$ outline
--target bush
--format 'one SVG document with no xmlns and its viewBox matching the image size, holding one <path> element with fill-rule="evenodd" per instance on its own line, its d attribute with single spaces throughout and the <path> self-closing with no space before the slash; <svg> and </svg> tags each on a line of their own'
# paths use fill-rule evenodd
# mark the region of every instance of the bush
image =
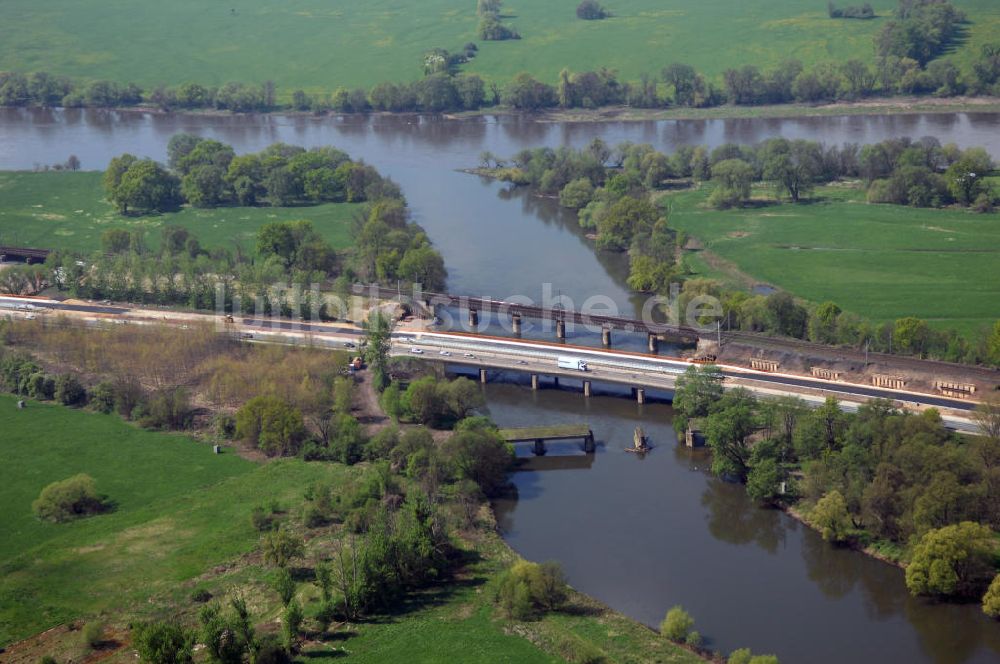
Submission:
<svg viewBox="0 0 1000 664">
<path fill-rule="evenodd" d="M 272 580 L 272 586 L 278 594 L 282 602 L 283 606 L 288 607 L 295 595 L 296 590 L 296 586 L 295 582 L 287 568 L 279 568 Z"/>
<path fill-rule="evenodd" d="M 551 562 L 540 564 L 523 561 L 518 561 L 502 576 L 496 598 L 507 618 L 519 620 L 530 620 L 546 612 L 560 608 L 567 599 L 567 587 L 559 563 Z"/>
<path fill-rule="evenodd" d="M 190 425 L 193 414 L 186 391 L 181 388 L 162 391 L 152 396 L 145 405 L 145 413 L 138 419 L 141 427 L 154 429 L 186 429 Z"/>
<path fill-rule="evenodd" d="M 194 635 L 176 623 L 160 622 L 138 624 L 132 631 L 132 637 L 133 643 L 142 660 L 151 664 L 185 664 L 192 661 L 192 651 L 194 643 Z"/>
<path fill-rule="evenodd" d="M 606 18 L 610 15 L 605 8 L 600 5 L 596 0 L 583 0 L 578 6 L 576 10 L 577 17 L 583 20 L 598 20 Z"/>
<path fill-rule="evenodd" d="M 694 619 L 680 606 L 673 606 L 667 613 L 660 626 L 661 634 L 672 641 L 677 642 L 683 642 L 687 637 L 694 623 Z"/>
<path fill-rule="evenodd" d="M 197 588 L 191 593 L 190 598 L 192 602 L 196 603 L 203 604 L 211 600 L 213 596 L 211 592 L 204 588 Z"/>
<path fill-rule="evenodd" d="M 95 481 L 89 475 L 79 474 L 70 478 L 50 484 L 43 489 L 38 498 L 32 504 L 33 511 L 39 519 L 55 522 L 61 522 L 102 512 L 108 507 L 103 497 L 97 493 Z"/>
<path fill-rule="evenodd" d="M 701 647 L 703 641 L 702 637 L 698 631 L 692 630 L 687 634 L 685 639 L 685 643 L 689 646 L 696 649 Z"/>
<path fill-rule="evenodd" d="M 93 388 L 90 395 L 90 407 L 96 411 L 101 413 L 108 414 L 114 410 L 115 402 L 115 397 L 114 388 L 112 384 L 106 381 L 102 381 Z"/>
<path fill-rule="evenodd" d="M 64 405 L 69 406 L 77 406 L 86 403 L 86 390 L 74 374 L 61 374 L 55 380 L 55 387 L 54 396 L 55 400 Z"/>
<path fill-rule="evenodd" d="M 258 506 L 253 509 L 251 515 L 251 522 L 255 530 L 259 532 L 266 532 L 272 530 L 274 526 L 274 521 L 271 515 L 267 513 L 262 506 Z"/>
<path fill-rule="evenodd" d="M 982 600 L 982 609 L 985 614 L 990 617 L 1000 619 L 1000 574 L 996 574 Z"/>
<path fill-rule="evenodd" d="M 95 649 L 101 646 L 104 641 L 104 625 L 100 622 L 90 622 L 84 625 L 81 636 L 83 644 L 86 648 Z"/>
<path fill-rule="evenodd" d="M 915 547 L 910 565 L 906 569 L 905 577 L 907 588 L 914 594 L 971 599 L 981 597 L 994 575 L 994 534 L 989 527 L 970 521 L 967 521 L 926 532 Z"/>
</svg>

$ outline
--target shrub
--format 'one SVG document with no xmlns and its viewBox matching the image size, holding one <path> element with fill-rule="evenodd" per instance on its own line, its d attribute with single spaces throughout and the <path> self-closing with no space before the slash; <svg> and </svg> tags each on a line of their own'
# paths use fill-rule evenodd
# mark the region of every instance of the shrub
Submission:
<svg viewBox="0 0 1000 664">
<path fill-rule="evenodd" d="M 660 628 L 662 635 L 674 642 L 684 642 L 694 624 L 694 619 L 680 606 L 673 606 L 667 613 L 664 619 L 661 623 Z"/>
<path fill-rule="evenodd" d="M 104 625 L 100 622 L 89 622 L 83 628 L 81 637 L 84 646 L 91 649 L 95 649 L 101 646 L 104 641 Z"/>
<path fill-rule="evenodd" d="M 160 429 L 186 429 L 190 424 L 193 414 L 186 391 L 181 388 L 160 391 L 153 395 L 146 404 L 144 415 L 140 418 L 139 424 L 145 428 Z"/>
<path fill-rule="evenodd" d="M 610 15 L 605 8 L 600 5 L 596 0 L 584 0 L 576 7 L 576 13 L 577 17 L 583 20 L 598 20 L 606 18 Z"/>
<path fill-rule="evenodd" d="M 59 522 L 99 513 L 108 508 L 102 496 L 97 493 L 95 481 L 89 475 L 79 474 L 67 479 L 50 484 L 43 489 L 38 498 L 32 504 L 33 511 L 38 518 L 49 521 Z"/>
<path fill-rule="evenodd" d="M 296 590 L 296 586 L 295 582 L 287 568 L 281 568 L 276 572 L 272 582 L 272 586 L 278 594 L 282 602 L 283 606 L 288 607 L 295 595 Z"/>
<path fill-rule="evenodd" d="M 304 619 L 303 610 L 297 601 L 291 600 L 286 606 L 283 618 L 282 633 L 285 648 L 286 652 L 292 652 L 301 630 L 301 626 Z"/>
<path fill-rule="evenodd" d="M 270 396 L 258 396 L 246 402 L 236 414 L 236 437 L 258 447 L 270 455 L 285 454 L 293 454 L 297 452 L 306 432 L 301 411 L 279 398 Z"/>
<path fill-rule="evenodd" d="M 262 506 L 258 506 L 253 509 L 251 515 L 251 522 L 255 530 L 259 532 L 266 532 L 271 530 L 274 525 L 274 519 L 265 510 Z"/>
<path fill-rule="evenodd" d="M 86 400 L 86 390 L 74 374 L 61 374 L 55 380 L 54 399 L 60 403 L 67 406 L 73 406 L 82 405 Z"/>
<path fill-rule="evenodd" d="M 38 660 L 38 664 L 58 664 L 57 660 L 53 656 L 49 655 L 44 655 Z"/>
<path fill-rule="evenodd" d="M 982 609 L 985 614 L 993 618 L 1000 619 L 1000 574 L 996 574 L 982 600 Z"/>
<path fill-rule="evenodd" d="M 142 660 L 151 664 L 185 664 L 192 661 L 192 651 L 194 643 L 194 638 L 192 634 L 176 623 L 160 622 L 151 622 L 138 625 L 132 631 L 132 637 L 133 643 Z"/>
<path fill-rule="evenodd" d="M 685 643 L 689 646 L 696 649 L 701 647 L 703 641 L 702 637 L 698 631 L 692 630 L 686 635 L 685 639 Z"/>
<path fill-rule="evenodd" d="M 192 602 L 202 604 L 208 602 L 213 596 L 211 592 L 204 588 L 196 588 L 191 594 L 190 598 Z"/>
<path fill-rule="evenodd" d="M 106 381 L 102 381 L 93 388 L 90 395 L 90 407 L 96 411 L 101 413 L 108 414 L 114 410 L 115 402 L 115 397 L 114 388 L 112 384 Z"/>
<path fill-rule="evenodd" d="M 278 530 L 267 535 L 264 540 L 264 560 L 280 568 L 287 567 L 294 558 L 301 557 L 304 553 L 304 545 L 302 539 L 294 535 L 283 528 L 279 528 Z"/>
<path fill-rule="evenodd" d="M 980 597 L 993 576 L 994 534 L 989 527 L 974 522 L 967 521 L 927 532 L 914 547 L 913 557 L 905 572 L 906 584 L 911 593 L 943 597 L 951 596 L 970 599 Z"/>
<path fill-rule="evenodd" d="M 557 610 L 566 601 L 567 587 L 560 566 L 554 562 L 540 564 L 523 561 L 518 561 L 502 576 L 497 593 L 497 601 L 508 618 L 519 620 L 528 620 L 548 611 Z"/>
</svg>

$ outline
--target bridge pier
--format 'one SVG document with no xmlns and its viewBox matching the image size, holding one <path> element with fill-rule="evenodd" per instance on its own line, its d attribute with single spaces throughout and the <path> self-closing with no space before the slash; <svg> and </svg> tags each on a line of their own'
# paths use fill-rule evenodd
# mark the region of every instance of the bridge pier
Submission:
<svg viewBox="0 0 1000 664">
<path fill-rule="evenodd" d="M 539 388 L 539 376 L 536 374 L 531 374 L 531 389 L 537 391 Z"/>
<path fill-rule="evenodd" d="M 583 392 L 585 397 L 591 397 L 591 380 L 583 380 Z"/>
<path fill-rule="evenodd" d="M 560 384 L 559 382 L 559 378 L 558 376 L 554 376 L 554 385 L 557 389 L 558 388 Z"/>
<path fill-rule="evenodd" d="M 481 384 L 487 384 L 487 368 L 479 368 L 479 379 Z"/>
<path fill-rule="evenodd" d="M 641 405 L 645 403 L 645 392 L 644 388 L 634 388 L 635 395 L 636 397 L 637 403 Z"/>
<path fill-rule="evenodd" d="M 469 327 L 472 328 L 478 328 L 479 322 L 478 311 L 474 309 L 469 309 L 468 315 Z"/>
<path fill-rule="evenodd" d="M 563 320 L 556 320 L 556 335 L 558 339 L 563 340 L 566 338 L 565 323 Z"/>
<path fill-rule="evenodd" d="M 602 344 L 606 347 L 611 347 L 611 328 L 605 327 L 602 330 Z"/>
<path fill-rule="evenodd" d="M 534 443 L 534 454 L 538 456 L 543 456 L 546 452 L 545 443 L 543 439 L 536 439 Z"/>
<path fill-rule="evenodd" d="M 648 349 L 650 353 L 658 353 L 658 338 L 652 333 L 648 333 Z"/>
<path fill-rule="evenodd" d="M 594 436 L 592 432 L 584 438 L 584 449 L 585 453 L 594 453 L 596 448 Z"/>
<path fill-rule="evenodd" d="M 520 313 L 514 313 L 511 320 L 512 324 L 512 332 L 517 335 L 521 335 L 522 322 Z"/>
</svg>

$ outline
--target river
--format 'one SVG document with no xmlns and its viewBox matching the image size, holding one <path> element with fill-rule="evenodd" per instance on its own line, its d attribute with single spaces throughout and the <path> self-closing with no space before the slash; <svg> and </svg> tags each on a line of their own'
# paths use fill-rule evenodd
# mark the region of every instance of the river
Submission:
<svg viewBox="0 0 1000 664">
<path fill-rule="evenodd" d="M 571 445 L 513 475 L 519 498 L 496 504 L 505 539 L 529 560 L 560 560 L 572 585 L 637 619 L 655 626 L 669 607 L 679 603 L 690 611 L 710 647 L 725 652 L 741 646 L 778 654 L 782 662 L 929 662 L 971 664 L 1000 661 L 1000 626 L 985 619 L 976 605 L 939 605 L 907 595 L 901 571 L 853 552 L 834 548 L 784 514 L 752 506 L 741 488 L 710 477 L 705 453 L 677 447 L 667 403 L 636 404 L 609 394 L 585 398 L 571 391 L 522 389 L 514 377 L 485 386 L 490 412 L 498 423 L 510 426 L 587 421 L 596 433 L 600 448 L 592 457 L 581 456 Z M 451 292 L 500 297 L 523 295 L 540 301 L 545 292 L 567 296 L 577 306 L 593 295 L 603 295 L 624 314 L 636 315 L 638 303 L 624 285 L 627 267 L 621 256 L 595 253 L 571 215 L 551 201 L 458 171 L 477 164 L 482 150 L 504 157 L 526 147 L 568 145 L 581 147 L 597 136 L 613 145 L 622 141 L 647 142 L 666 152 L 683 145 L 757 142 L 775 136 L 861 144 L 898 136 L 935 136 L 943 143 L 983 147 L 1000 157 L 1000 116 L 993 114 L 938 114 L 685 121 L 546 123 L 523 117 L 485 117 L 458 121 L 435 117 L 192 116 L 79 110 L 59 111 L 4 109 L 0 111 L 0 169 L 30 169 L 36 164 L 63 162 L 72 152 L 87 169 L 103 169 L 111 157 L 126 151 L 164 161 L 166 143 L 175 132 L 187 131 L 233 144 L 237 152 L 256 151 L 277 140 L 306 146 L 333 145 L 369 162 L 401 184 L 415 215 L 445 257 Z M 645 459 L 623 452 L 640 422 L 656 447 Z"/>
</svg>

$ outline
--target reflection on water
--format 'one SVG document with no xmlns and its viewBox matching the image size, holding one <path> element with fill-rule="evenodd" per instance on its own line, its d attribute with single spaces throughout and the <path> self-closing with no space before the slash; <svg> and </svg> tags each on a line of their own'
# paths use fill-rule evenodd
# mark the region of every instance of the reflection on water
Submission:
<svg viewBox="0 0 1000 664">
<path fill-rule="evenodd" d="M 743 646 L 780 655 L 782 662 L 931 662 L 969 664 L 1000 661 L 1000 627 L 984 618 L 976 606 L 937 605 L 908 597 L 900 571 L 855 553 L 830 546 L 786 515 L 752 506 L 742 488 L 710 477 L 706 451 L 677 448 L 669 406 L 553 390 L 531 391 L 508 383 L 484 387 L 493 417 L 504 426 L 588 422 L 598 438 L 597 454 L 535 458 L 513 476 L 518 496 L 496 502 L 499 527 L 513 547 L 532 560 L 559 559 L 573 585 L 637 619 L 655 626 L 670 606 L 680 603 L 692 613 L 709 646 L 725 652 Z M 483 150 L 506 156 L 526 147 L 567 145 L 581 147 L 597 136 L 614 145 L 623 141 L 646 142 L 668 152 L 681 145 L 757 142 L 775 136 L 819 140 L 829 143 L 868 143 L 891 137 L 932 135 L 964 147 L 979 145 L 1000 157 L 1000 116 L 993 114 L 945 114 L 607 123 L 539 123 L 528 117 L 483 117 L 460 122 L 434 117 L 315 118 L 304 116 L 192 116 L 86 110 L 1 109 L 0 114 L 0 168 L 30 168 L 35 164 L 62 162 L 73 152 L 88 169 L 103 169 L 111 157 L 126 151 L 163 160 L 170 135 L 183 130 L 231 143 L 238 152 L 256 151 L 277 140 L 306 146 L 335 145 L 375 165 L 402 185 L 416 217 L 445 256 L 451 292 L 502 297 L 519 293 L 540 301 L 544 284 L 580 303 L 597 293 L 611 299 L 622 312 L 637 311 L 634 297 L 625 286 L 627 266 L 622 256 L 596 253 L 571 215 L 555 202 L 456 170 L 476 165 Z M 623 452 L 639 423 L 656 448 L 643 458 Z"/>
<path fill-rule="evenodd" d="M 512 476 L 517 496 L 496 501 L 497 521 L 506 540 L 520 553 L 531 560 L 560 560 L 573 586 L 651 625 L 657 625 L 669 607 L 679 603 L 691 612 L 711 648 L 727 652 L 742 646 L 778 654 L 783 662 L 937 662 L 951 664 L 990 662 L 1000 659 L 1000 626 L 984 618 L 976 605 L 939 605 L 907 595 L 901 570 L 823 541 L 817 534 L 779 511 L 759 508 L 746 498 L 744 487 L 711 477 L 707 451 L 679 446 L 670 425 L 671 409 L 662 404 L 639 406 L 627 399 L 600 397 L 585 399 L 578 393 L 551 389 L 534 392 L 507 383 L 485 386 L 491 416 L 504 427 L 586 422 L 595 433 L 599 446 L 591 462 L 580 468 L 579 456 L 537 458 Z M 624 451 L 639 423 L 657 448 L 641 459 Z"/>
</svg>

